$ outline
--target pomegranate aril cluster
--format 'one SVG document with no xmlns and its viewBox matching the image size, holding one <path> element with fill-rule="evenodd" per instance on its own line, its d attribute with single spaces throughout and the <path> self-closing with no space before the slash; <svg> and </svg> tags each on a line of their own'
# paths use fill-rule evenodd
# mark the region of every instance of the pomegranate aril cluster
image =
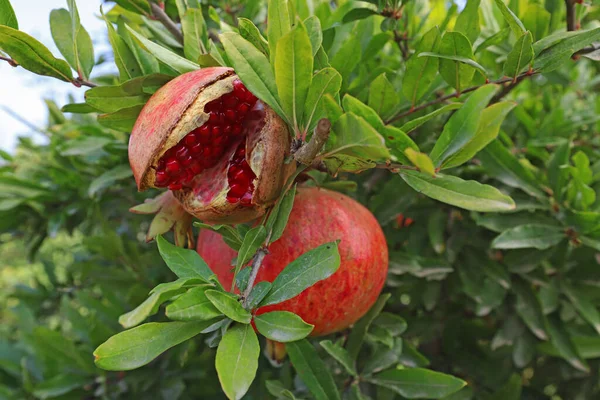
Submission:
<svg viewBox="0 0 600 400">
<path fill-rule="evenodd" d="M 252 194 L 254 190 L 254 186 L 253 182 L 256 177 L 246 160 L 245 153 L 245 142 L 242 142 L 239 146 L 230 163 L 230 166 L 228 172 L 228 181 L 230 189 L 227 194 L 227 201 L 231 203 L 239 203 L 245 206 L 251 206 Z"/>
<path fill-rule="evenodd" d="M 171 190 L 179 190 L 191 183 L 194 177 L 203 171 L 216 165 L 225 151 L 236 139 L 245 135 L 244 121 L 257 99 L 252 93 L 248 91 L 241 81 L 236 79 L 233 83 L 233 91 L 222 96 L 206 104 L 204 110 L 209 116 L 208 120 L 201 126 L 195 129 L 188 134 L 176 145 L 167 151 L 161 158 L 157 164 L 155 186 L 160 187 L 167 187 Z"/>
</svg>

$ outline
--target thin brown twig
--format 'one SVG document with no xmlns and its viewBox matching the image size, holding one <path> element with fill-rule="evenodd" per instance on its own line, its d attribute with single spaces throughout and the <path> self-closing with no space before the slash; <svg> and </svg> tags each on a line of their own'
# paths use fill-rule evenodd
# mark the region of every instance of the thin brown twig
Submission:
<svg viewBox="0 0 600 400">
<path fill-rule="evenodd" d="M 11 66 L 16 67 L 19 65 L 16 61 L 10 58 L 2 56 L 0 56 L 0 60 L 3 60 L 8 62 Z"/>
<path fill-rule="evenodd" d="M 179 43 L 183 44 L 184 39 L 181 31 L 175 23 L 165 12 L 159 5 L 155 3 L 151 3 L 152 14 L 158 21 L 162 23 L 165 27 L 175 38 Z"/>
<path fill-rule="evenodd" d="M 567 31 L 574 31 L 578 29 L 577 26 L 576 14 L 575 9 L 575 1 L 573 0 L 565 0 L 566 10 L 566 15 Z"/>
<path fill-rule="evenodd" d="M 87 81 L 79 77 L 72 79 L 73 86 L 74 85 L 77 87 L 86 86 L 92 88 L 97 87 L 98 85 L 92 82 Z"/>
<path fill-rule="evenodd" d="M 406 61 L 409 57 L 409 53 L 407 43 L 406 33 L 405 33 L 401 35 L 398 31 L 399 30 L 394 30 L 393 32 L 394 36 L 394 40 L 397 44 L 402 54 L 402 58 Z"/>
<path fill-rule="evenodd" d="M 398 114 L 385 121 L 385 124 L 390 124 L 413 113 L 424 109 L 432 105 L 438 104 L 448 100 L 452 98 L 457 98 L 466 93 L 472 92 L 485 85 L 484 83 L 483 85 L 479 85 L 470 87 L 459 92 L 457 91 L 422 104 L 418 106 L 412 108 L 404 112 Z M 515 78 L 507 77 L 494 81 L 489 82 L 485 84 L 502 84 L 514 81 Z M 518 76 L 517 77 L 517 81 L 521 80 L 528 77 L 540 73 L 536 71 L 529 71 Z"/>
</svg>

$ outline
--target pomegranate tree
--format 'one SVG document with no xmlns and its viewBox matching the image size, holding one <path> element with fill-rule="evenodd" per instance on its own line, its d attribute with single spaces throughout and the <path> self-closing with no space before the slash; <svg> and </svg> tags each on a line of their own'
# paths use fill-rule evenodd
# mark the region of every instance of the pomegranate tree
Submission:
<svg viewBox="0 0 600 400">
<path fill-rule="evenodd" d="M 278 197 L 284 181 L 295 170 L 295 164 L 287 160 L 290 148 L 290 134 L 284 121 L 269 107 L 252 94 L 230 68 L 214 67 L 186 73 L 172 80 L 155 93 L 143 108 L 132 131 L 129 143 L 129 159 L 139 191 L 150 187 L 168 188 L 189 213 L 202 220 L 212 222 L 245 222 L 260 216 Z"/>
<path fill-rule="evenodd" d="M 304 253 L 324 243 L 339 240 L 340 267 L 332 276 L 315 284 L 297 296 L 282 303 L 257 309 L 257 314 L 278 310 L 294 312 L 307 322 L 314 325 L 313 336 L 320 336 L 345 329 L 364 315 L 377 299 L 386 279 L 388 264 L 388 250 L 384 235 L 375 217 L 363 206 L 349 197 L 336 192 L 314 188 L 300 188 L 297 193 L 289 221 L 281 238 L 269 246 L 269 253 L 264 259 L 256 281 L 272 282 L 288 264 Z M 224 287 L 230 287 L 233 279 L 231 260 L 237 253 L 225 243 L 220 235 L 209 230 L 201 230 L 198 240 L 197 251 L 216 274 Z"/>
</svg>

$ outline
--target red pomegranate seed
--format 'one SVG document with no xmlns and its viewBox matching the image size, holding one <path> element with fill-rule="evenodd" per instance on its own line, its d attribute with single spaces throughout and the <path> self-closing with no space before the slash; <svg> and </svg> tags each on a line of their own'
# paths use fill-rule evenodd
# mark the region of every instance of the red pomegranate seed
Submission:
<svg viewBox="0 0 600 400">
<path fill-rule="evenodd" d="M 234 108 L 239 102 L 233 92 L 232 93 L 223 97 L 223 106 L 227 108 Z"/>
<path fill-rule="evenodd" d="M 243 196 L 246 192 L 248 188 L 247 186 L 240 185 L 236 183 L 235 183 L 233 184 L 232 184 L 228 193 L 228 196 L 239 197 Z"/>
<path fill-rule="evenodd" d="M 213 126 L 212 129 L 212 133 L 213 137 L 216 136 L 220 136 L 222 133 L 222 128 L 219 126 Z"/>
<path fill-rule="evenodd" d="M 235 121 L 237 116 L 234 110 L 233 109 L 229 109 L 225 111 L 224 116 L 226 120 L 231 121 Z"/>
<path fill-rule="evenodd" d="M 249 105 L 245 103 L 242 103 L 238 105 L 236 109 L 237 111 L 238 117 L 241 116 L 243 116 L 242 117 L 246 115 L 250 108 L 250 106 Z"/>
<path fill-rule="evenodd" d="M 246 91 L 246 94 L 245 99 L 247 103 L 253 104 L 258 100 L 250 91 Z"/>
<path fill-rule="evenodd" d="M 174 190 L 173 191 L 182 189 L 182 184 L 180 183 L 173 183 L 168 186 L 168 187 L 170 190 Z"/>
<path fill-rule="evenodd" d="M 184 143 L 188 146 L 191 146 L 195 144 L 198 140 L 196 133 L 192 132 L 191 133 L 187 135 L 184 139 Z"/>
<path fill-rule="evenodd" d="M 202 167 L 198 161 L 190 166 L 191 171 L 195 174 L 197 175 L 198 174 L 202 171 Z"/>
<path fill-rule="evenodd" d="M 201 154 L 203 150 L 203 145 L 202 143 L 198 143 L 196 144 L 190 148 L 190 152 L 193 154 Z"/>
<path fill-rule="evenodd" d="M 189 152 L 188 148 L 184 147 L 180 147 L 176 152 L 176 156 L 179 160 L 183 160 L 188 158 L 189 156 Z"/>
<path fill-rule="evenodd" d="M 238 124 L 234 125 L 233 124 L 232 133 L 232 134 L 236 135 L 236 136 L 241 134 L 242 132 L 242 126 Z"/>
<path fill-rule="evenodd" d="M 193 157 L 190 155 L 189 155 L 184 159 L 180 159 L 180 161 L 182 165 L 187 167 L 188 166 L 193 162 Z"/>
<path fill-rule="evenodd" d="M 219 122 L 219 113 L 215 111 L 216 112 L 211 112 L 210 116 L 209 117 L 209 122 L 212 124 L 218 124 Z"/>
<path fill-rule="evenodd" d="M 157 166 L 157 170 L 164 170 L 166 161 L 165 162 L 165 158 L 162 158 L 158 161 Z"/>
<path fill-rule="evenodd" d="M 169 173 L 174 174 L 179 172 L 181 168 L 177 160 L 175 159 L 170 159 L 166 164 L 166 169 Z"/>
<path fill-rule="evenodd" d="M 223 146 L 225 143 L 227 138 L 225 136 L 221 135 L 222 136 L 218 136 L 212 140 L 214 141 L 212 142 L 213 146 Z"/>
<path fill-rule="evenodd" d="M 225 125 L 223 129 L 223 133 L 226 135 L 227 135 L 231 134 L 232 130 L 232 125 Z"/>
<path fill-rule="evenodd" d="M 232 196 L 227 195 L 227 197 L 226 198 L 229 203 L 235 203 L 239 202 L 239 198 Z"/>
<path fill-rule="evenodd" d="M 167 185 L 169 181 L 169 177 L 167 173 L 164 171 L 157 171 L 156 174 L 156 185 L 159 186 L 165 186 Z"/>
</svg>

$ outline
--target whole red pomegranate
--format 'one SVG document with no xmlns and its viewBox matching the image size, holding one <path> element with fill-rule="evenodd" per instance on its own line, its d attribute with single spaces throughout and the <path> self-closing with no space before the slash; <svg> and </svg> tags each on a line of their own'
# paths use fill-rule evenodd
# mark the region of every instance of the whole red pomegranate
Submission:
<svg viewBox="0 0 600 400">
<path fill-rule="evenodd" d="M 288 224 L 281 238 L 269 247 L 269 254 L 265 257 L 256 282 L 265 281 L 272 282 L 289 263 L 304 253 L 322 244 L 339 239 L 340 267 L 333 275 L 309 288 L 296 297 L 279 304 L 260 308 L 257 314 L 278 310 L 292 311 L 302 317 L 305 321 L 314 325 L 313 336 L 325 335 L 348 327 L 364 315 L 377 299 L 385 283 L 388 266 L 388 250 L 384 235 L 377 221 L 368 209 L 349 197 L 336 192 L 314 188 L 300 188 L 297 194 Z M 230 287 L 233 277 L 231 260 L 237 253 L 225 244 L 221 236 L 209 230 L 201 230 L 198 240 L 197 251 L 216 274 L 224 287 Z"/>
<path fill-rule="evenodd" d="M 149 187 L 169 188 L 188 213 L 204 221 L 237 223 L 251 220 L 261 215 L 278 197 L 284 182 L 295 168 L 294 162 L 284 163 L 290 150 L 290 137 L 286 124 L 276 113 L 252 94 L 230 68 L 214 67 L 186 73 L 172 80 L 156 92 L 143 108 L 132 131 L 129 143 L 129 159 L 139 190 L 144 190 Z"/>
</svg>

